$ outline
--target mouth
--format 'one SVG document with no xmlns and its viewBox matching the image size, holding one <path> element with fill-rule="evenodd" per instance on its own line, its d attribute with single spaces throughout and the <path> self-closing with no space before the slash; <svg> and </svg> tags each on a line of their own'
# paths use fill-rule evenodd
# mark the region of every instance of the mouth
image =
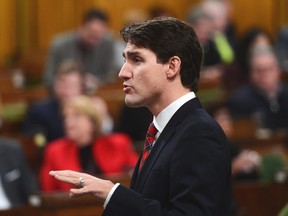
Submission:
<svg viewBox="0 0 288 216">
<path fill-rule="evenodd" d="M 128 93 L 132 90 L 132 86 L 125 84 L 123 84 L 123 91 L 124 93 Z"/>
</svg>

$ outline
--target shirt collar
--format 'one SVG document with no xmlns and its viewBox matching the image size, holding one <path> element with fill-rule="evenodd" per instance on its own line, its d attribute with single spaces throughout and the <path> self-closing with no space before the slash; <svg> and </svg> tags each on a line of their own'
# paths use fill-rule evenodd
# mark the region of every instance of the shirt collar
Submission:
<svg viewBox="0 0 288 216">
<path fill-rule="evenodd" d="M 169 121 L 179 108 L 188 101 L 196 97 L 195 93 L 194 92 L 190 92 L 179 98 L 166 107 L 165 109 L 161 111 L 157 117 L 154 116 L 153 121 L 154 125 L 158 131 L 157 137 L 162 132 Z"/>
</svg>

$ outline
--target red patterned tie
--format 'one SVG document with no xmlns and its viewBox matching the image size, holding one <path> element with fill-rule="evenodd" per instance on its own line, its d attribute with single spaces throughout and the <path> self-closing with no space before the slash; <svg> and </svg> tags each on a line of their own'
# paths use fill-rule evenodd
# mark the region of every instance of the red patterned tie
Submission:
<svg viewBox="0 0 288 216">
<path fill-rule="evenodd" d="M 144 145 L 143 153 L 139 169 L 141 169 L 152 148 L 153 146 L 154 140 L 155 142 L 155 137 L 158 131 L 157 130 L 153 123 L 151 123 L 149 127 L 146 135 L 146 139 Z"/>
</svg>

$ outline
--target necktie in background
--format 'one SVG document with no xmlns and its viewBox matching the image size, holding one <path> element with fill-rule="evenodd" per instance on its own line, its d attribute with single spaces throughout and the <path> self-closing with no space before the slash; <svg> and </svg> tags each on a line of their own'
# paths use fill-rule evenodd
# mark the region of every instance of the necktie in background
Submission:
<svg viewBox="0 0 288 216">
<path fill-rule="evenodd" d="M 143 153 L 141 161 L 139 168 L 140 171 L 142 167 L 151 150 L 153 146 L 154 140 L 155 142 L 155 137 L 158 131 L 157 130 L 153 123 L 151 123 L 149 127 L 147 132 L 145 141 L 144 146 Z"/>
</svg>

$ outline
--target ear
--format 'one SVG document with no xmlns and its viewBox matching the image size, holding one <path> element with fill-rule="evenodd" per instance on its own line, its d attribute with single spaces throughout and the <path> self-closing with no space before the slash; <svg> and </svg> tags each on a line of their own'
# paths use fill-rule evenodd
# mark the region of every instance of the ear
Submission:
<svg viewBox="0 0 288 216">
<path fill-rule="evenodd" d="M 167 78 L 171 78 L 169 79 L 176 77 L 179 72 L 180 74 L 181 64 L 181 60 L 178 56 L 174 56 L 170 58 L 169 63 L 169 67 L 167 73 L 166 71 L 167 77 Z"/>
</svg>

